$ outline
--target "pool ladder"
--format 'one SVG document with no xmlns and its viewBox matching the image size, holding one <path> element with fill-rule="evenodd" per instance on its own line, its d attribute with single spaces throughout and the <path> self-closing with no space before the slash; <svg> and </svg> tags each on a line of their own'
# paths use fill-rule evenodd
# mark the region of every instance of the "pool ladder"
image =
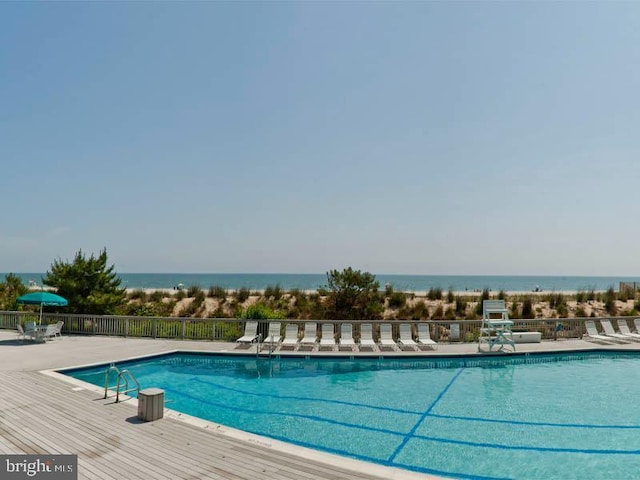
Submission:
<svg viewBox="0 0 640 480">
<path fill-rule="evenodd" d="M 115 389 L 116 395 L 116 403 L 119 403 L 119 396 L 121 393 L 125 395 L 134 391 L 138 394 L 140 390 L 140 386 L 133 373 L 126 369 L 121 370 L 112 363 L 109 368 L 105 372 L 105 384 L 104 399 L 108 398 L 108 391 Z M 109 386 L 109 380 L 111 372 L 116 373 L 116 385 Z M 129 386 L 129 381 L 136 386 Z"/>
</svg>

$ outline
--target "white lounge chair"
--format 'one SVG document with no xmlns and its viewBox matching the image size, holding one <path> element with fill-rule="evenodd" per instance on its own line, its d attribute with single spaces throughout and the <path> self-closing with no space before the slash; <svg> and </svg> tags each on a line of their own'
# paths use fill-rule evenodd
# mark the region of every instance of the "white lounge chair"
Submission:
<svg viewBox="0 0 640 480">
<path fill-rule="evenodd" d="M 640 318 L 636 318 L 635 320 L 634 318 L 634 324 L 636 331 L 635 333 L 640 334 Z"/>
<path fill-rule="evenodd" d="M 378 346 L 373 339 L 372 324 L 361 324 L 360 329 L 360 347 L 366 346 L 374 349 Z"/>
<path fill-rule="evenodd" d="M 404 323 L 399 325 L 399 342 L 404 346 L 410 347 L 415 351 L 419 345 L 413 340 L 412 335 L 411 324 Z"/>
<path fill-rule="evenodd" d="M 620 333 L 616 333 L 609 319 L 601 319 L 600 322 L 603 328 L 605 336 L 610 337 L 617 340 L 621 342 L 627 342 L 632 341 L 632 339 Z"/>
<path fill-rule="evenodd" d="M 631 332 L 626 321 L 627 320 L 619 319 L 618 318 L 617 322 L 620 333 L 632 339 L 640 340 L 640 334 Z"/>
<path fill-rule="evenodd" d="M 435 350 L 438 345 L 435 341 L 431 339 L 428 325 L 423 323 L 419 323 L 417 327 L 418 333 L 418 343 L 419 345 L 428 347 Z"/>
<path fill-rule="evenodd" d="M 236 340 L 236 342 L 241 343 L 251 343 L 255 341 L 258 337 L 257 333 L 258 323 L 257 321 L 246 321 L 244 335 Z"/>
<path fill-rule="evenodd" d="M 336 345 L 334 329 L 334 324 L 330 323 L 326 324 L 322 324 L 321 331 L 320 347 L 335 347 Z"/>
<path fill-rule="evenodd" d="M 342 323 L 341 326 L 341 333 L 339 341 L 339 345 L 342 347 L 348 347 L 352 349 L 356 346 L 355 342 L 353 338 L 353 333 L 352 324 L 348 323 Z"/>
<path fill-rule="evenodd" d="M 21 324 L 17 324 L 16 327 L 18 333 L 19 339 L 20 337 L 23 342 L 28 336 L 31 340 L 35 340 L 37 333 L 35 329 L 29 330 L 25 330 L 22 326 Z"/>
<path fill-rule="evenodd" d="M 392 329 L 392 324 L 385 323 L 380 325 L 380 332 L 379 345 L 386 347 L 391 347 L 395 349 L 398 345 L 393 338 Z"/>
<path fill-rule="evenodd" d="M 263 343 L 272 344 L 270 345 L 276 344 L 280 342 L 282 338 L 281 333 L 281 322 L 269 322 L 269 328 L 267 337 L 263 341 Z"/>
<path fill-rule="evenodd" d="M 295 348 L 298 344 L 299 340 L 298 335 L 299 328 L 298 324 L 287 324 L 285 328 L 285 336 L 281 343 L 281 348 L 286 347 L 293 347 Z"/>
<path fill-rule="evenodd" d="M 300 340 L 300 344 L 304 344 L 306 345 L 313 344 L 317 343 L 317 324 L 312 322 L 305 323 L 304 337 Z"/>
<path fill-rule="evenodd" d="M 56 325 L 56 337 L 57 337 L 61 338 L 61 334 L 62 328 L 64 324 L 64 321 L 58 321 Z"/>
<path fill-rule="evenodd" d="M 48 339 L 54 338 L 55 340 L 57 333 L 58 329 L 57 324 L 48 324 L 47 326 L 40 331 L 40 338 L 41 338 L 46 341 Z"/>
<path fill-rule="evenodd" d="M 588 337 L 596 342 L 600 342 L 609 343 L 616 340 L 615 339 L 599 334 L 596 326 L 594 321 L 590 320 L 585 320 L 585 327 Z"/>
</svg>

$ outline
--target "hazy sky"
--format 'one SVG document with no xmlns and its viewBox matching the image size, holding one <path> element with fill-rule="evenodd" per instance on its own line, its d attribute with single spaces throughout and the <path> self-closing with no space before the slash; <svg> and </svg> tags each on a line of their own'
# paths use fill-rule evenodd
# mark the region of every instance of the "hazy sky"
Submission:
<svg viewBox="0 0 640 480">
<path fill-rule="evenodd" d="M 58 258 L 71 260 L 77 250 L 96 253 L 104 246 L 118 272 L 321 272 L 349 266 L 375 273 L 640 275 L 640 187 L 640 2 L 315 2 L 0 2 L 0 142 L 2 211 L 0 237 L 0 272 L 43 272 Z"/>
</svg>

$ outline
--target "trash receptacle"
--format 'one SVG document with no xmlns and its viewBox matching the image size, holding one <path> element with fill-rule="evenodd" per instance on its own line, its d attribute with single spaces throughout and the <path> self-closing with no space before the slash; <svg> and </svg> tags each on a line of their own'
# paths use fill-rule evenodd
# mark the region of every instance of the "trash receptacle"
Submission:
<svg viewBox="0 0 640 480">
<path fill-rule="evenodd" d="M 163 418 L 164 402 L 164 390 L 157 388 L 148 388 L 150 389 L 141 390 L 138 394 L 138 419 L 145 421 L 152 421 Z"/>
</svg>

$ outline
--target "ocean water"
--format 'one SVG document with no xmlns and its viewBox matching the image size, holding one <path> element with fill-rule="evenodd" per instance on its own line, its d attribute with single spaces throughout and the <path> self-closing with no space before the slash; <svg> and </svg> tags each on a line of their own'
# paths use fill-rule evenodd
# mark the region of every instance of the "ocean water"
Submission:
<svg viewBox="0 0 640 480">
<path fill-rule="evenodd" d="M 396 291 L 417 292 L 437 288 L 458 291 L 472 291 L 487 288 L 493 291 L 531 291 L 538 287 L 544 291 L 607 290 L 610 286 L 617 290 L 621 281 L 640 283 L 640 277 L 538 276 L 488 276 L 375 274 L 376 278 L 382 290 L 389 283 Z M 119 273 L 123 287 L 134 289 L 171 289 L 180 284 L 186 287 L 195 286 L 206 288 L 217 286 L 229 289 L 237 289 L 245 287 L 254 290 L 259 290 L 278 285 L 284 289 L 314 290 L 327 285 L 327 277 L 325 273 L 313 274 L 302 274 L 226 273 L 222 274 L 182 273 Z M 17 273 L 26 285 L 31 281 L 41 286 L 44 273 Z M 0 274 L 2 279 L 7 274 Z"/>
</svg>

